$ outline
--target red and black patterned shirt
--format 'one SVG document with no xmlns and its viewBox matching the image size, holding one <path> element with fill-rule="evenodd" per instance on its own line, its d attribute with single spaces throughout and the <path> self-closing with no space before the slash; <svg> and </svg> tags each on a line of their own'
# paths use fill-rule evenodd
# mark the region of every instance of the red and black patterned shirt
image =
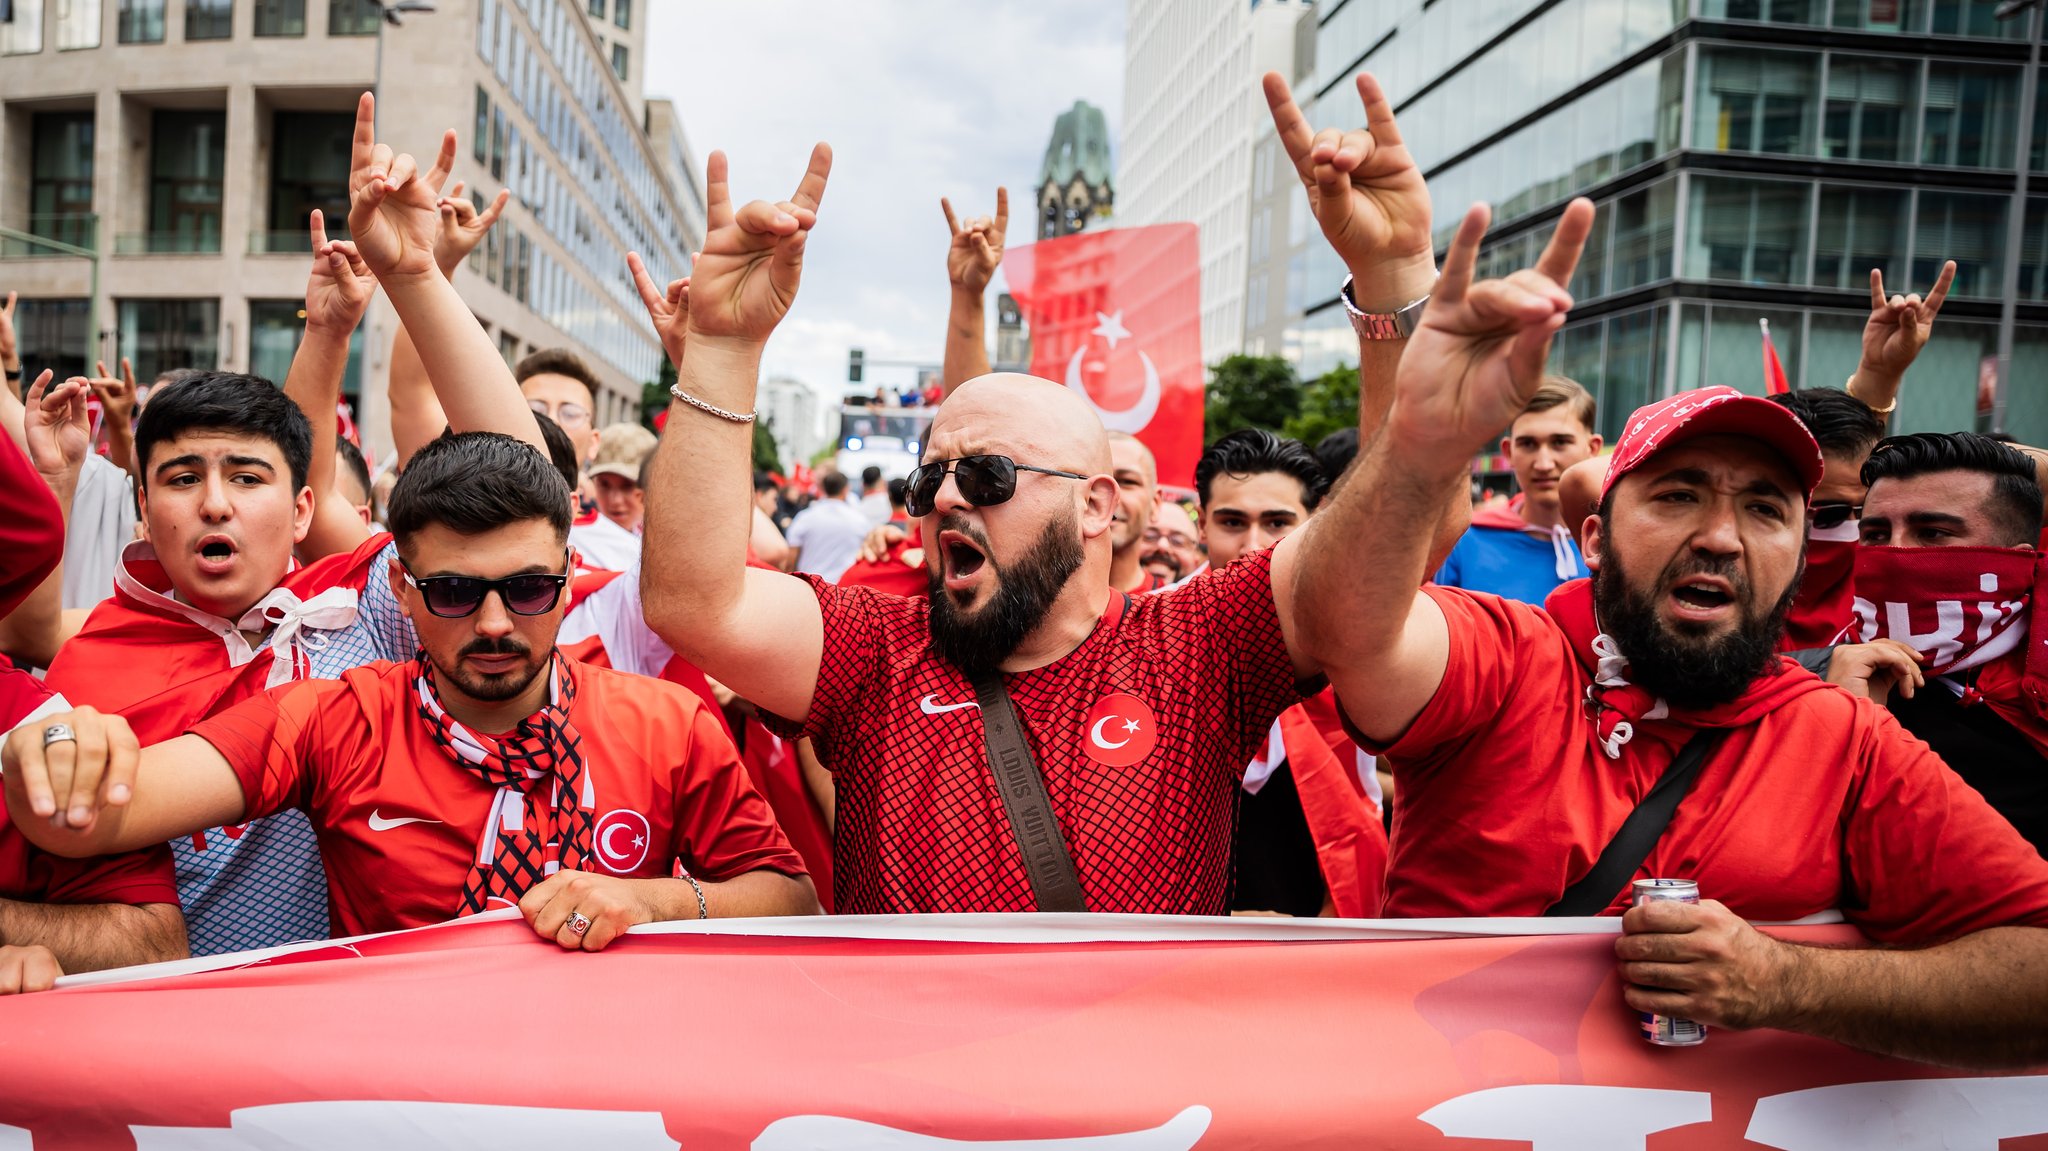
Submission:
<svg viewBox="0 0 2048 1151">
<path fill-rule="evenodd" d="M 1220 914 L 1225 910 L 1235 800 L 1244 766 L 1263 748 L 1276 715 L 1301 698 L 1270 590 L 1270 552 L 1260 552 L 1169 592 L 1112 601 L 1104 620 L 1075 651 L 1047 667 L 1005 677 L 1092 912 Z M 976 694 L 966 674 L 930 650 L 926 601 L 811 580 L 824 618 L 824 651 L 808 721 L 768 720 L 779 735 L 811 737 L 837 783 L 834 884 L 839 913 L 1031 911 L 1036 907 L 1003 803 L 990 774 Z"/>
</svg>

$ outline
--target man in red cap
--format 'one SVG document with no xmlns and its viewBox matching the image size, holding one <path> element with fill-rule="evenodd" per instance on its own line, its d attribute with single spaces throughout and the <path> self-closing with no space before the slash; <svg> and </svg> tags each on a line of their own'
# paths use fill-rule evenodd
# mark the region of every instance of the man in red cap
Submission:
<svg viewBox="0 0 2048 1151">
<path fill-rule="evenodd" d="M 1400 787 L 1384 914 L 1413 917 L 1625 913 L 1616 949 L 1630 1006 L 1721 1026 L 1793 1029 L 1895 1056 L 1978 1066 L 2030 1066 L 2048 1054 L 2048 865 L 1980 797 L 1879 707 L 1828 685 L 1774 651 L 1802 569 L 1808 501 L 1824 465 L 1813 438 L 1785 408 L 1720 387 L 1687 392 L 1641 409 L 1627 420 L 1585 540 L 1594 578 L 1562 584 L 1544 610 L 1455 588 L 1421 587 L 1437 508 L 1467 480 L 1469 457 L 1521 411 L 1540 381 L 1551 338 L 1572 305 L 1568 284 L 1594 213 L 1583 199 L 1568 206 L 1539 265 L 1502 281 L 1471 283 L 1487 210 L 1469 211 L 1398 369 L 1392 411 L 1347 484 L 1366 498 L 1334 502 L 1307 531 L 1375 541 L 1373 563 L 1310 547 L 1294 584 L 1297 613 L 1345 625 L 1307 630 L 1365 744 L 1392 760 Z M 1820 949 L 1779 942 L 1745 921 L 1791 919 L 1835 908 L 1887 949 Z M 1628 907 L 1631 877 L 1696 879 L 1704 901 Z M 1675 809 L 1622 830 L 1673 767 Z"/>
</svg>

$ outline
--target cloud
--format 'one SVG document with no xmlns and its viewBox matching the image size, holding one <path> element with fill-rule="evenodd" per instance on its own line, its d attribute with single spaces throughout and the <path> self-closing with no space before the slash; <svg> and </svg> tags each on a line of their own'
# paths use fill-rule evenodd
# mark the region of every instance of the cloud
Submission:
<svg viewBox="0 0 2048 1151">
<path fill-rule="evenodd" d="M 862 346 L 870 358 L 940 362 L 948 305 L 943 259 L 948 237 L 938 199 L 948 195 L 963 214 L 992 214 L 996 185 L 1007 184 L 1014 207 L 1008 235 L 1012 246 L 1033 240 L 1032 190 L 1055 117 L 1078 99 L 1091 101 L 1119 124 L 1123 94 L 1123 4 L 1054 0 L 992 5 L 895 0 L 885 3 L 829 3 L 822 0 L 664 0 L 649 9 L 647 94 L 674 100 L 699 160 L 715 148 L 728 153 L 735 199 L 783 199 L 794 189 L 815 140 L 827 140 L 836 150 L 833 174 L 810 242 L 799 300 L 767 349 L 765 371 L 795 377 L 836 399 L 850 346 Z M 885 384 L 910 376 L 877 374 Z"/>
</svg>

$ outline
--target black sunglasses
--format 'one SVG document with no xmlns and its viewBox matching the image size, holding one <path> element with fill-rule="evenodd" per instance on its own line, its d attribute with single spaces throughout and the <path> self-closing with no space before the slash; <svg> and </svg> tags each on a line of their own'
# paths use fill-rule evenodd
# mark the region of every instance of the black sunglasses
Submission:
<svg viewBox="0 0 2048 1151">
<path fill-rule="evenodd" d="M 1810 526 L 1815 529 L 1828 530 L 1836 528 L 1853 518 L 1860 518 L 1861 507 L 1844 502 L 1824 502 L 1811 505 L 1809 512 Z"/>
<path fill-rule="evenodd" d="M 534 616 L 545 614 L 555 607 L 569 578 L 567 574 L 533 573 L 492 579 L 464 576 L 442 576 L 417 578 L 401 560 L 407 582 L 419 591 L 429 613 L 442 618 L 464 618 L 476 613 L 491 592 L 496 591 L 509 612 L 517 615 Z"/>
<path fill-rule="evenodd" d="M 988 507 L 1008 501 L 1015 493 L 1017 472 L 1026 471 L 1058 477 L 1084 480 L 1090 477 L 1073 472 L 1021 464 L 1006 456 L 993 454 L 968 456 L 922 464 L 911 471 L 906 480 L 905 508 L 912 517 L 922 517 L 933 512 L 938 493 L 948 472 L 953 474 L 962 497 L 976 507 Z"/>
</svg>

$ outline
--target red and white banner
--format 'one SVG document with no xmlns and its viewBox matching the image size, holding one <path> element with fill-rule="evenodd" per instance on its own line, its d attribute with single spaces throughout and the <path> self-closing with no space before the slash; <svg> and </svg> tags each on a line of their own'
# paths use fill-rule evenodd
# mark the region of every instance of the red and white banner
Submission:
<svg viewBox="0 0 2048 1151">
<path fill-rule="evenodd" d="M 1022 308 L 1031 332 L 1031 374 L 1065 384 L 1088 399 L 1109 429 L 1134 434 L 1154 452 L 1162 485 L 1192 489 L 1194 467 L 1201 453 L 1206 372 L 1201 351 L 1198 229 L 1192 223 L 1081 232 L 1012 250 L 1005 258 L 1003 272 L 1009 291 Z"/>
<path fill-rule="evenodd" d="M 1248 1147 L 1629 1149 L 1981 1147 L 2048 1131 L 2048 1075 L 1963 1077 L 1790 1034 L 1715 1032 L 1697 1049 L 1647 1047 L 1621 997 L 1611 950 L 1615 920 L 1293 921 L 967 916 L 710 922 L 635 932 L 601 954 L 566 953 L 501 918 L 269 953 L 140 970 L 215 969 L 138 981 L 76 980 L 54 992 L 0 999 L 0 1148 L 231 1151 L 356 1147 L 785 1149 L 855 1147 L 871 1151 L 1178 1151 Z M 1841 926 L 1773 929 L 1806 942 L 1850 939 Z"/>
</svg>

